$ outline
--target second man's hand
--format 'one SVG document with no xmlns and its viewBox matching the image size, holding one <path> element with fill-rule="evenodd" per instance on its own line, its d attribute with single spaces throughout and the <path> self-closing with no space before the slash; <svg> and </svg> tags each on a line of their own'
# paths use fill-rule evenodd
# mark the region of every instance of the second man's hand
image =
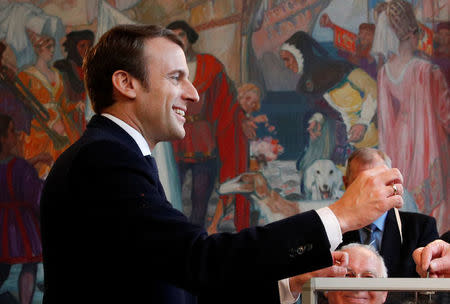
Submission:
<svg viewBox="0 0 450 304">
<path fill-rule="evenodd" d="M 392 208 L 401 208 L 403 205 L 402 193 L 403 195 L 403 176 L 397 168 L 391 169 L 386 166 L 380 166 L 362 172 L 348 188 L 340 199 L 336 202 L 329 206 L 338 219 L 342 232 L 343 233 L 361 228 L 371 223 L 388 210 Z M 398 189 L 394 189 L 393 184 Z"/>
<path fill-rule="evenodd" d="M 340 251 L 335 251 L 337 252 L 332 252 L 333 261 L 333 265 L 329 267 L 324 268 L 311 272 L 306 273 L 292 277 L 289 280 L 290 289 L 293 294 L 302 292 L 302 286 L 309 280 L 314 277 L 340 277 L 344 276 L 347 272 L 348 258 L 348 253 Z"/>
</svg>

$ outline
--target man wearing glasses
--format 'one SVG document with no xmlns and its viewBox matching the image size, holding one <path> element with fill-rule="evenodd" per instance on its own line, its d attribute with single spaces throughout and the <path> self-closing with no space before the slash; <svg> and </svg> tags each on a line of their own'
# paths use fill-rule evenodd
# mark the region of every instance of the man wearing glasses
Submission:
<svg viewBox="0 0 450 304">
<path fill-rule="evenodd" d="M 356 243 L 352 243 L 341 248 L 341 251 L 348 253 L 349 262 L 348 263 L 346 277 L 357 278 L 355 277 L 368 278 L 387 278 L 387 269 L 383 259 L 373 246 L 369 245 L 364 245 Z M 346 304 L 350 303 L 367 304 L 381 304 L 385 302 L 388 294 L 387 291 L 348 291 L 330 291 L 325 293 L 329 304 Z"/>
</svg>

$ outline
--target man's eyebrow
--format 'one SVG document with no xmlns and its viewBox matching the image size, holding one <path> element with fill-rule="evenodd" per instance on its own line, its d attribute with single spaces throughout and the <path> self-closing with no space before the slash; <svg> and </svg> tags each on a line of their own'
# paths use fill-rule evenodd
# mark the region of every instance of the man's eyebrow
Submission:
<svg viewBox="0 0 450 304">
<path fill-rule="evenodd" d="M 168 71 L 168 75 L 180 74 L 178 75 L 183 76 L 185 76 L 186 75 L 187 77 L 187 72 L 183 69 L 176 69 L 174 70 L 173 70 L 169 72 Z"/>
<path fill-rule="evenodd" d="M 360 274 L 366 273 L 377 274 L 377 271 L 376 270 L 372 270 L 366 269 L 368 270 L 361 271 Z M 347 271 L 351 272 L 355 272 L 354 271 L 352 268 L 348 267 L 347 266 Z"/>
<path fill-rule="evenodd" d="M 175 69 L 173 70 L 172 70 L 168 73 L 178 73 L 185 74 L 186 73 L 184 69 Z"/>
</svg>

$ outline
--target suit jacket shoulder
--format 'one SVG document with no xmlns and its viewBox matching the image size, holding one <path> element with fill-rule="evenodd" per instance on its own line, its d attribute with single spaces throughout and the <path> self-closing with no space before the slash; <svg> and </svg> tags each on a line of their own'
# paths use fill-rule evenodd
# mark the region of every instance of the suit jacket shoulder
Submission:
<svg viewBox="0 0 450 304">
<path fill-rule="evenodd" d="M 416 248 L 424 246 L 438 237 L 436 222 L 434 218 L 425 214 L 399 211 L 401 222 L 403 240 L 401 240 L 397 221 L 393 208 L 388 213 L 385 223 L 385 227 L 382 240 L 381 254 L 385 260 L 386 265 L 388 269 L 388 275 L 391 277 L 418 277 L 415 268 L 415 263 L 412 257 L 412 253 Z"/>
<path fill-rule="evenodd" d="M 400 211 L 400 216 L 402 223 L 402 229 L 403 237 L 405 241 L 410 241 L 416 248 L 421 247 L 426 245 L 430 242 L 438 238 L 439 236 L 437 229 L 436 220 L 434 217 L 425 214 L 412 212 L 404 212 Z"/>
</svg>

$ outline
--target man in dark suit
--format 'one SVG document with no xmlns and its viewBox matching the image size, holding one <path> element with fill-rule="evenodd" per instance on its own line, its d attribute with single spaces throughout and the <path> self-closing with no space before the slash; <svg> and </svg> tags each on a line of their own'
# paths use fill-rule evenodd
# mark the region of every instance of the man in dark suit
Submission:
<svg viewBox="0 0 450 304">
<path fill-rule="evenodd" d="M 448 243 L 450 243 L 450 230 L 446 232 L 441 235 L 440 239 L 441 239 L 447 242 Z"/>
<path fill-rule="evenodd" d="M 188 78 L 189 73 L 181 41 L 172 31 L 157 26 L 121 25 L 108 31 L 86 56 L 84 64 L 85 81 L 96 115 L 91 119 L 83 136 L 59 157 L 46 180 L 41 200 L 41 214 L 45 287 L 44 303 L 193 303 L 197 297 L 200 303 L 265 303 L 296 302 L 296 284 L 288 285 L 293 275 L 332 265 L 333 259 L 345 260 L 342 255 L 331 253 L 341 241 L 341 233 L 359 228 L 371 222 L 389 208 L 402 206 L 402 177 L 399 171 L 382 166 L 369 171 L 357 178 L 341 199 L 328 207 L 296 215 L 263 227 L 246 228 L 235 234 L 225 233 L 208 236 L 204 228 L 191 223 L 166 200 L 151 151 L 158 142 L 183 138 L 187 104 L 199 100 L 197 92 Z M 355 207 L 354 201 L 363 202 Z"/>
<path fill-rule="evenodd" d="M 413 251 L 418 247 L 422 247 L 439 237 L 437 230 L 435 218 L 420 213 L 404 212 L 391 209 L 375 221 L 374 226 L 348 232 L 343 235 L 343 245 L 354 242 L 365 243 L 371 243 L 378 250 L 383 257 L 388 270 L 389 277 L 418 277 L 415 264 L 412 255 Z M 346 189 L 351 184 L 360 173 L 371 168 L 384 164 L 390 166 L 390 159 L 385 153 L 379 150 L 371 148 L 362 148 L 354 151 L 350 156 L 347 162 L 347 172 L 343 179 Z M 375 230 L 372 232 L 373 236 L 369 241 L 369 236 L 370 230 Z"/>
</svg>

